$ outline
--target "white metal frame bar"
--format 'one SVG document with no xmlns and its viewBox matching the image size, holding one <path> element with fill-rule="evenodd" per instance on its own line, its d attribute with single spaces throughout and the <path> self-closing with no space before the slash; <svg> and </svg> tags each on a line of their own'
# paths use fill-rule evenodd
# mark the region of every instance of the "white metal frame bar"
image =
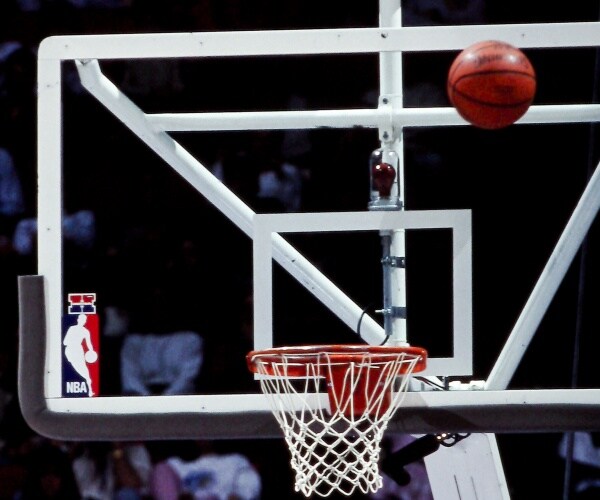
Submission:
<svg viewBox="0 0 600 500">
<path fill-rule="evenodd" d="M 132 397 L 66 398 L 49 398 L 47 402 L 49 411 L 60 413 L 81 413 L 100 414 L 105 413 L 122 414 L 158 413 L 167 415 L 188 412 L 199 414 L 210 413 L 237 413 L 241 411 L 256 411 L 271 412 L 268 400 L 261 394 L 236 394 L 234 398 L 224 398 L 220 395 L 155 396 L 150 398 Z M 450 412 L 456 409 L 472 406 L 493 407 L 500 405 L 512 406 L 527 405 L 547 406 L 560 402 L 566 406 L 598 404 L 600 393 L 600 389 L 540 389 L 538 390 L 497 390 L 475 391 L 439 391 L 409 392 L 404 397 L 402 405 L 403 411 L 427 408 L 442 408 Z M 487 426 L 488 430 L 494 431 L 495 426 L 508 425 L 498 422 Z M 296 402 L 298 411 L 302 410 L 303 404 L 299 395 Z M 327 393 L 322 393 L 319 397 L 323 398 L 323 403 L 326 408 Z M 463 429 L 468 429 L 468 422 L 465 422 Z M 515 427 L 512 432 L 519 432 L 519 428 Z M 535 421 L 530 424 L 535 428 Z M 450 425 L 445 430 L 450 430 Z"/>
<path fill-rule="evenodd" d="M 563 23 L 413 27 L 257 31 L 134 34 L 56 36 L 45 39 L 40 46 L 40 58 L 52 60 L 123 59 L 162 58 L 272 56 L 323 54 L 377 53 L 398 51 L 409 52 L 442 51 L 460 50 L 473 43 L 493 37 L 521 48 L 558 48 L 592 47 L 600 45 L 600 34 L 597 22 Z"/>
<path fill-rule="evenodd" d="M 148 120 L 154 129 L 175 132 L 227 131 L 248 130 L 276 130 L 330 128 L 349 128 L 360 125 L 365 128 L 381 128 L 385 126 L 399 129 L 403 127 L 461 126 L 469 124 L 457 114 L 454 108 L 445 107 L 433 108 L 394 108 L 334 110 L 206 113 L 164 113 L 147 115 Z M 542 105 L 532 106 L 524 117 L 519 120 L 519 124 L 575 123 L 600 121 L 600 105 L 570 104 L 572 105 Z"/>
</svg>

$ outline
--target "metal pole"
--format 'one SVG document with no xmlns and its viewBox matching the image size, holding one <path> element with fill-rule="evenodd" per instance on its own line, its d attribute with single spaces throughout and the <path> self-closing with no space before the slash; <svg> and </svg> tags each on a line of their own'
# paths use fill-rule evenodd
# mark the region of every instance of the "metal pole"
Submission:
<svg viewBox="0 0 600 500">
<path fill-rule="evenodd" d="M 382 52 L 380 56 L 380 96 L 388 100 L 392 108 L 403 108 L 402 51 Z M 406 277 L 404 267 L 394 266 L 384 266 L 384 274 L 389 273 L 384 279 L 385 283 L 384 293 L 390 294 L 389 298 L 384 297 L 385 311 L 406 309 Z M 403 132 L 401 126 L 392 127 L 392 134 L 387 136 L 384 134 L 382 138 L 382 147 L 385 155 L 386 150 L 395 152 L 398 182 L 394 186 L 391 196 L 396 197 L 402 210 L 404 204 L 404 177 Z M 400 0 L 380 0 L 380 28 L 388 27 L 397 28 L 402 26 L 402 13 Z M 390 335 L 391 341 L 396 344 L 407 344 L 407 337 L 406 318 L 393 315 L 390 319 L 386 335 Z M 389 250 L 389 257 L 405 258 L 405 230 L 400 230 L 390 231 Z"/>
</svg>

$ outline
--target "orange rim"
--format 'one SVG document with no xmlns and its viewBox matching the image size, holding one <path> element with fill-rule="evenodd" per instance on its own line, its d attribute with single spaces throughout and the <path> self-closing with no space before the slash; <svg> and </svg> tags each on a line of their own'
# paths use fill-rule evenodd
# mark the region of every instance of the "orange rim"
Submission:
<svg viewBox="0 0 600 500">
<path fill-rule="evenodd" d="M 327 360 L 327 364 L 344 365 L 361 362 L 367 357 L 371 363 L 383 363 L 397 359 L 398 354 L 404 354 L 413 359 L 418 358 L 416 365 L 412 371 L 417 372 L 423 371 L 426 367 L 427 359 L 427 351 L 421 347 L 403 346 L 380 346 L 345 344 L 339 345 L 332 345 L 288 346 L 252 351 L 246 357 L 249 370 L 254 373 L 265 373 L 269 375 L 276 375 L 273 365 L 280 365 L 285 358 L 286 376 L 305 376 L 307 372 L 307 366 L 323 364 L 325 356 Z"/>
</svg>

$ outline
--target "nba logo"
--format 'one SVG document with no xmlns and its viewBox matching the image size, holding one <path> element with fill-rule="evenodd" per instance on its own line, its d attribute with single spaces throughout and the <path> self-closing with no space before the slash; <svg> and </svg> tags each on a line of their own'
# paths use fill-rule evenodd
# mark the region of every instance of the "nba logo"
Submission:
<svg viewBox="0 0 600 500">
<path fill-rule="evenodd" d="M 68 314 L 63 317 L 62 356 L 62 397 L 92 397 L 98 395 L 99 389 L 99 319 L 96 313 L 96 293 L 91 293 L 68 294 Z"/>
<path fill-rule="evenodd" d="M 96 293 L 71 293 L 67 295 L 69 304 L 68 309 L 68 314 L 77 314 L 81 313 L 88 314 L 96 314 Z"/>
</svg>

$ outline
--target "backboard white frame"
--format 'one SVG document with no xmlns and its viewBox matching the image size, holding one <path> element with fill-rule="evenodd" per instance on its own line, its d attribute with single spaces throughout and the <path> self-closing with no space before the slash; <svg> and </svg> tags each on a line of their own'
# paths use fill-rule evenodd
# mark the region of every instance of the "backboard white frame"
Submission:
<svg viewBox="0 0 600 500">
<path fill-rule="evenodd" d="M 323 54 L 373 53 L 399 55 L 404 52 L 459 50 L 479 40 L 493 38 L 524 48 L 567 47 L 600 47 L 600 23 L 562 23 L 550 24 L 421 27 L 417 28 L 392 27 L 347 29 L 261 31 L 257 32 L 61 36 L 47 38 L 40 47 L 38 58 L 38 155 L 39 160 L 38 271 L 44 280 L 46 340 L 43 395 L 49 411 L 67 414 L 137 414 L 141 411 L 171 415 L 183 412 L 203 413 L 267 411 L 260 395 L 236 395 L 228 401 L 219 396 L 194 396 L 179 398 L 112 398 L 64 399 L 60 397 L 60 356 L 62 285 L 61 255 L 62 251 L 62 125 L 61 65 L 63 61 L 75 61 L 85 88 L 248 235 L 252 235 L 253 212 L 212 177 L 204 167 L 168 135 L 168 131 L 235 130 L 278 129 L 361 126 L 395 134 L 405 127 L 434 126 L 461 126 L 466 124 L 452 108 L 403 108 L 396 99 L 393 106 L 382 105 L 375 109 L 226 113 L 146 114 L 119 91 L 102 73 L 99 61 L 105 59 L 122 59 Z M 599 181 L 595 175 L 551 258 L 487 382 L 486 391 L 460 391 L 453 395 L 442 391 L 407 396 L 406 404 L 417 410 L 498 407 L 535 405 L 539 408 L 571 402 L 589 407 L 600 403 L 600 390 L 506 391 L 515 369 L 530 341 L 548 304 L 598 210 Z M 533 106 L 518 124 L 591 122 L 600 120 L 600 106 L 590 104 Z M 300 258 L 287 260 L 282 256 L 290 249 L 275 241 L 273 257 L 300 280 L 315 281 Z M 364 335 L 381 336 L 381 331 L 374 321 L 363 323 Z M 352 307 L 347 322 L 356 324 L 361 308 Z"/>
</svg>

